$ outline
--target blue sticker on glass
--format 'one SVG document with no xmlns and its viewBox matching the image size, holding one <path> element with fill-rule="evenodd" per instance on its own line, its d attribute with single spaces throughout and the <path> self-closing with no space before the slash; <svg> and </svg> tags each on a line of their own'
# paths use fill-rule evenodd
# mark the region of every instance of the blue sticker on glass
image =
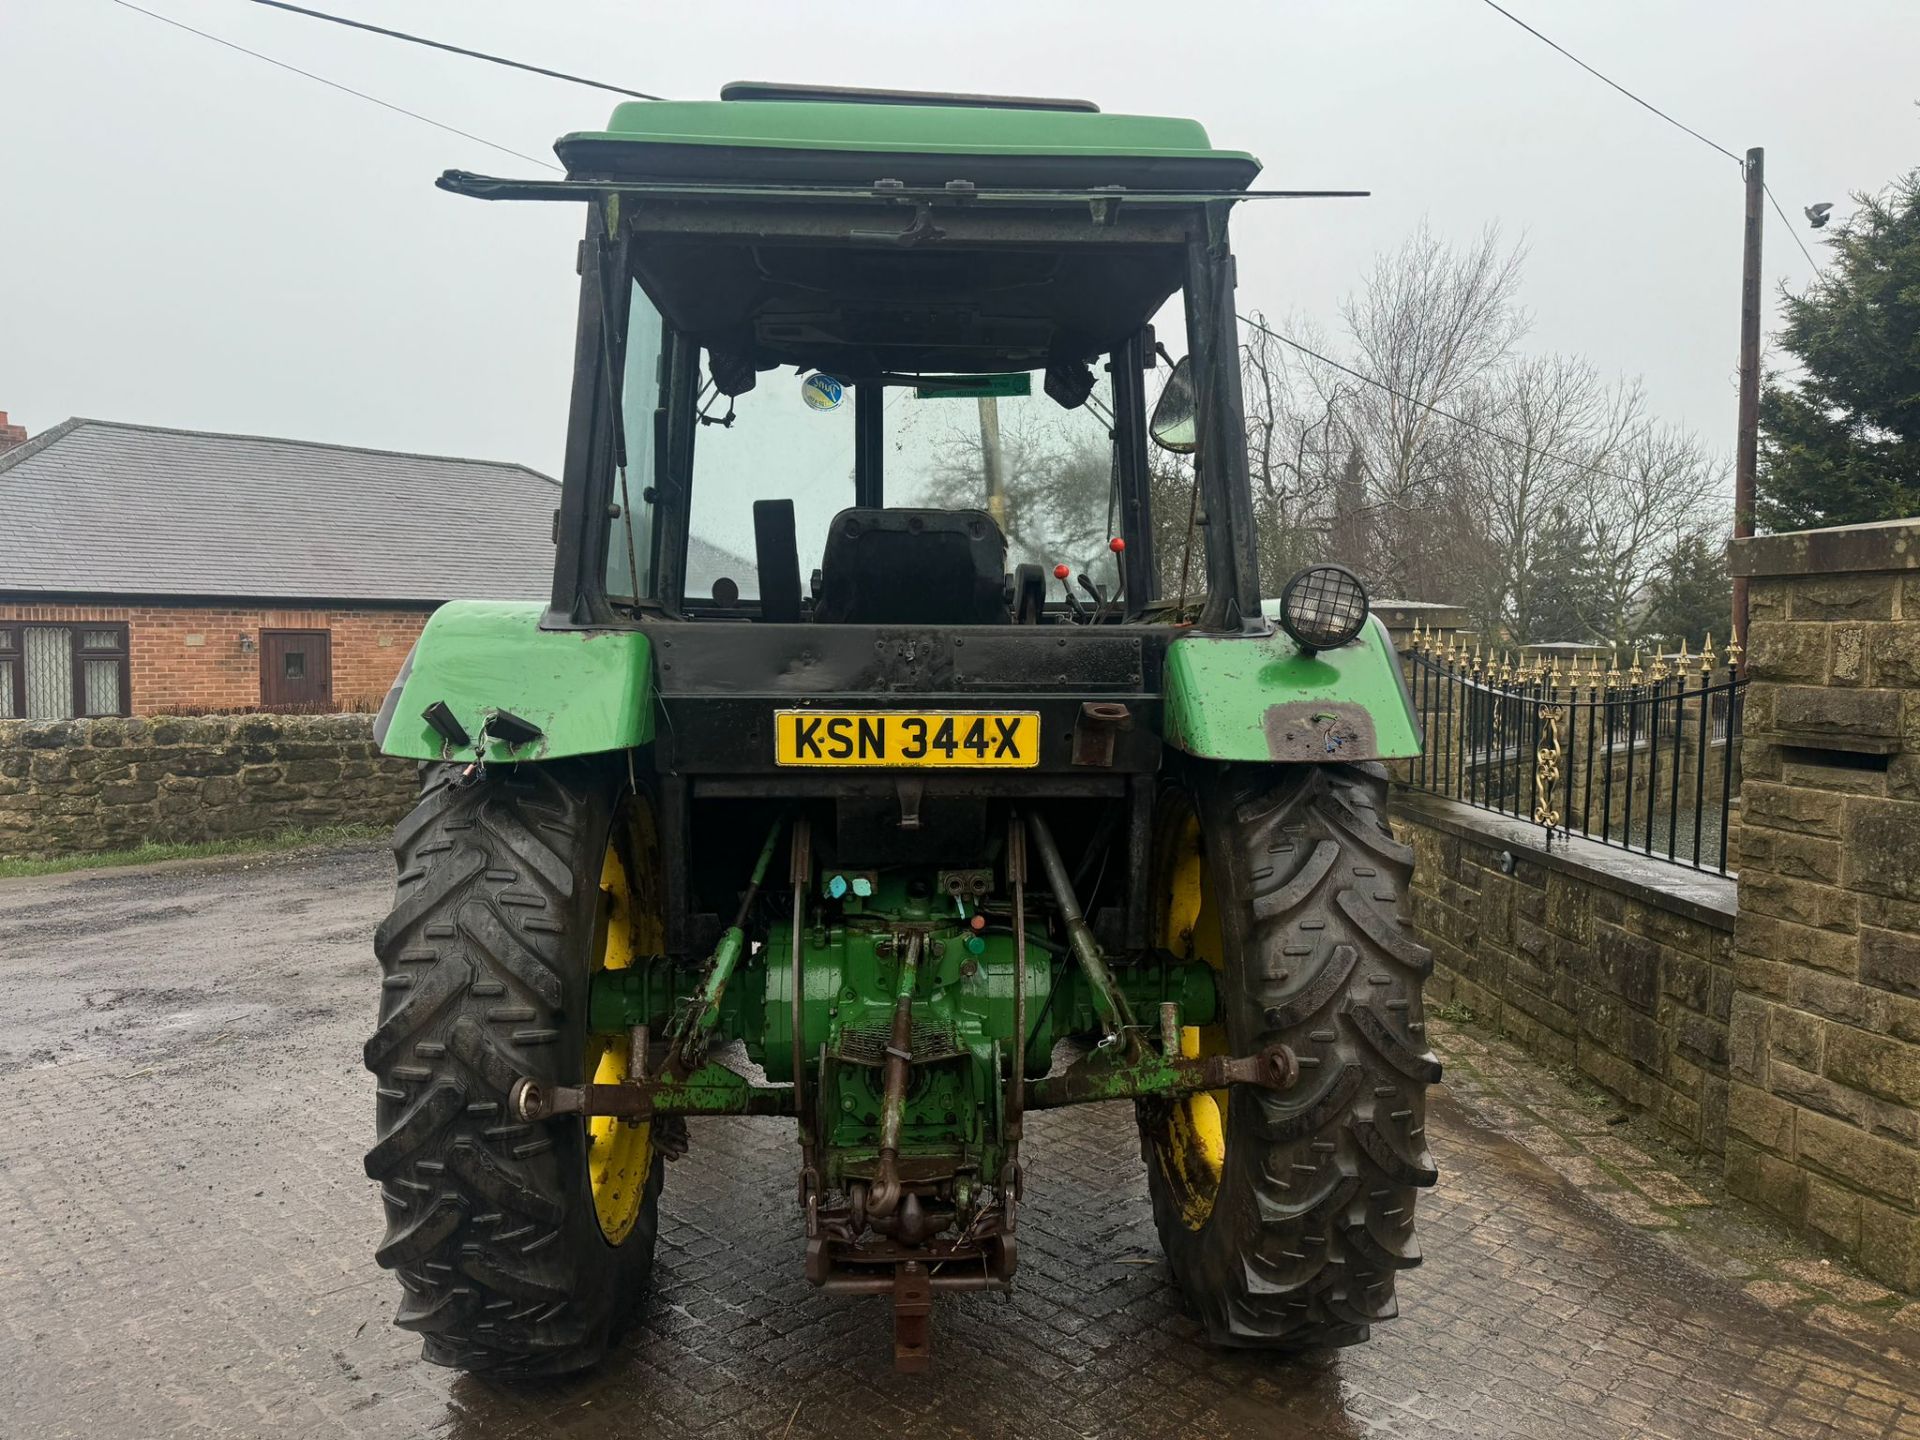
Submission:
<svg viewBox="0 0 1920 1440">
<path fill-rule="evenodd" d="M 830 375 L 821 372 L 807 376 L 802 385 L 803 397 L 808 406 L 816 410 L 829 411 L 839 407 L 845 398 L 845 388 L 841 381 Z"/>
</svg>

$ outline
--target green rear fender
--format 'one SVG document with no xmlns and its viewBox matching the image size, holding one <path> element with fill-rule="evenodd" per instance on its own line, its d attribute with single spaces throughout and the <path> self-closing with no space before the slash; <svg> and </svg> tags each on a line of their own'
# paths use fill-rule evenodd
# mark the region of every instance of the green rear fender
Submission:
<svg viewBox="0 0 1920 1440">
<path fill-rule="evenodd" d="M 472 746 L 455 751 L 421 717 L 436 702 L 444 702 L 469 736 L 477 739 L 489 718 L 502 710 L 538 728 L 542 736 L 516 748 L 489 736 L 486 761 L 539 760 L 612 751 L 648 743 L 654 734 L 650 637 L 639 631 L 541 630 L 544 607 L 538 602 L 455 601 L 434 612 L 386 698 L 376 722 L 375 739 L 385 754 L 423 760 L 474 759 Z"/>
<path fill-rule="evenodd" d="M 1166 665 L 1164 738 L 1169 745 L 1199 757 L 1227 761 L 1330 763 L 1405 758 L 1419 754 L 1422 737 L 1397 654 L 1381 621 L 1371 616 L 1361 635 L 1348 645 L 1307 655 L 1278 629 L 1267 635 L 1186 635 L 1170 644 Z"/>
</svg>

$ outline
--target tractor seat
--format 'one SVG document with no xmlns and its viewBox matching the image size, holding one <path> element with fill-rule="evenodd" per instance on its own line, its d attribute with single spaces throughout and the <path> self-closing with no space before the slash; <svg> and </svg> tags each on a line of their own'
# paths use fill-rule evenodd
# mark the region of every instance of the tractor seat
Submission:
<svg viewBox="0 0 1920 1440">
<path fill-rule="evenodd" d="M 1007 624 L 1010 620 L 1005 590 L 1006 539 L 992 518 L 982 510 L 893 509 L 860 507 L 842 510 L 832 521 L 824 551 L 814 618 L 819 623 L 920 624 Z"/>
</svg>

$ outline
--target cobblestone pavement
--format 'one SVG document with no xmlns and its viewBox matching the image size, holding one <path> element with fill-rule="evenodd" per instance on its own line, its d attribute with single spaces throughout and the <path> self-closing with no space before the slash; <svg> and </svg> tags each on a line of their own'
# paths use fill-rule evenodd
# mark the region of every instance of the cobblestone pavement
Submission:
<svg viewBox="0 0 1920 1440">
<path fill-rule="evenodd" d="M 359 1160 L 371 1130 L 372 1086 L 358 1059 L 377 996 L 368 936 L 389 895 L 385 856 L 356 849 L 270 860 L 0 883 L 0 1122 L 0 1434 L 8 1437 L 321 1436 L 478 1437 L 965 1435 L 1661 1437 L 1920 1436 L 1920 1348 L 1897 1299 L 1768 1245 L 1696 1247 L 1710 1199 L 1484 1036 L 1451 1035 L 1464 1079 L 1435 1097 L 1430 1131 L 1444 1178 L 1421 1205 L 1426 1266 L 1403 1277 L 1402 1316 L 1365 1347 L 1293 1361 L 1203 1348 L 1158 1259 L 1127 1106 L 1106 1106 L 1034 1117 L 1018 1293 L 940 1299 L 932 1373 L 894 1376 L 885 1305 L 827 1299 L 802 1282 L 790 1145 L 778 1121 L 696 1121 L 693 1152 L 667 1175 L 656 1293 L 605 1368 L 586 1379 L 507 1391 L 419 1363 L 415 1339 L 389 1327 L 396 1286 L 371 1264 L 380 1211 Z"/>
</svg>

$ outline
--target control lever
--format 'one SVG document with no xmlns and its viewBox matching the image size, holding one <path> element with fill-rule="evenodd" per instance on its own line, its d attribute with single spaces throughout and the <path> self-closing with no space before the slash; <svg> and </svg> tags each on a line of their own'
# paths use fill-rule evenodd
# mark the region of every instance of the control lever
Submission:
<svg viewBox="0 0 1920 1440">
<path fill-rule="evenodd" d="M 1078 582 L 1093 600 L 1092 617 L 1096 622 L 1103 618 L 1107 604 L 1107 598 L 1099 586 L 1083 572 L 1078 578 Z"/>
<path fill-rule="evenodd" d="M 1055 565 L 1052 573 L 1062 584 L 1066 600 L 1075 618 L 1084 621 L 1087 617 L 1087 611 L 1073 590 L 1068 578 L 1072 575 L 1071 567 L 1063 562 Z"/>
</svg>

